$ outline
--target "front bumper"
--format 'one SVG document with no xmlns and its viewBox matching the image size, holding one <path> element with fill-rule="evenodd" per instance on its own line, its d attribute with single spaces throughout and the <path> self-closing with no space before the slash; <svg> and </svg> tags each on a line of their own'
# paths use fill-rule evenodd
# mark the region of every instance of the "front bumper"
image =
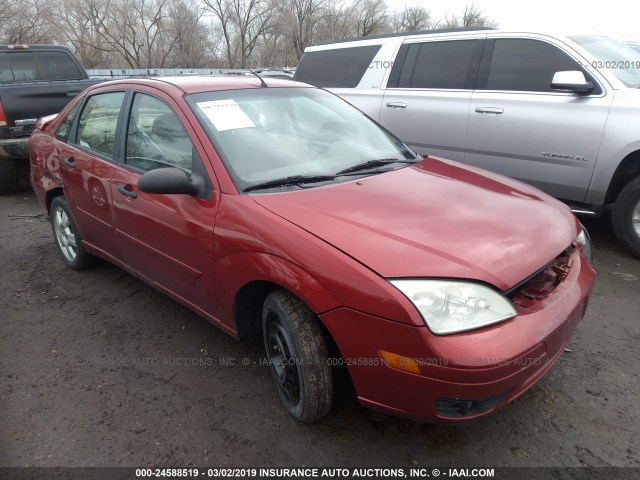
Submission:
<svg viewBox="0 0 640 480">
<path fill-rule="evenodd" d="M 574 263 L 568 276 L 549 297 L 539 301 L 536 306 L 508 321 L 479 330 L 446 336 L 436 336 L 425 327 L 416 327 L 384 319 L 346 308 L 338 309 L 321 315 L 321 319 L 330 331 L 340 350 L 348 368 L 360 402 L 365 406 L 397 415 L 433 423 L 453 423 L 477 418 L 485 415 L 516 398 L 541 379 L 559 358 L 569 342 L 578 323 L 584 316 L 596 274 L 584 257 L 577 250 L 572 256 Z M 411 373 L 393 368 L 381 359 L 380 350 L 415 359 L 419 366 L 419 373 Z M 468 405 L 467 411 L 459 405 Z"/>
<path fill-rule="evenodd" d="M 27 160 L 29 156 L 28 149 L 29 137 L 19 137 L 21 138 L 0 139 L 0 160 L 5 159 L 23 159 Z"/>
</svg>

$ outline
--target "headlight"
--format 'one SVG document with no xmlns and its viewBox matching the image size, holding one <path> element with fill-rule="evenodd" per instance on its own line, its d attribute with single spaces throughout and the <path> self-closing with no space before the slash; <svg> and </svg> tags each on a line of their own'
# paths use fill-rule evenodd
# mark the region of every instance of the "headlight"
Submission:
<svg viewBox="0 0 640 480">
<path fill-rule="evenodd" d="M 582 225 L 582 229 L 575 241 L 582 249 L 583 255 L 588 259 L 591 264 L 592 262 L 592 246 L 590 237 L 586 229 Z"/>
<path fill-rule="evenodd" d="M 517 312 L 512 304 L 501 294 L 483 285 L 467 282 L 432 280 L 390 280 L 390 283 L 400 290 L 417 308 L 429 328 L 433 333 L 441 335 L 450 334 L 480 328 L 515 317 Z"/>
</svg>

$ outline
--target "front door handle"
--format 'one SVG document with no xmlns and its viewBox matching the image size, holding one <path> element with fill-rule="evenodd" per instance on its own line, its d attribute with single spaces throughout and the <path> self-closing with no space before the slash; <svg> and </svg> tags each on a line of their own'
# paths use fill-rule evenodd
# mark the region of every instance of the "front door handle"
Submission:
<svg viewBox="0 0 640 480">
<path fill-rule="evenodd" d="M 128 189 L 127 187 L 131 188 L 131 186 L 120 185 L 116 188 L 120 193 L 132 199 L 136 199 L 137 195 L 135 191 Z"/>
<path fill-rule="evenodd" d="M 74 162 L 73 157 L 66 157 L 62 159 L 62 163 L 63 163 L 69 167 L 72 168 L 76 168 L 77 166 L 78 165 Z"/>
<path fill-rule="evenodd" d="M 497 114 L 502 114 L 505 110 L 501 108 L 487 107 L 476 107 L 475 112 L 479 113 L 492 114 L 499 115 Z"/>
<path fill-rule="evenodd" d="M 397 109 L 403 109 L 407 107 L 407 104 L 403 102 L 389 102 L 385 104 L 388 108 Z"/>
</svg>

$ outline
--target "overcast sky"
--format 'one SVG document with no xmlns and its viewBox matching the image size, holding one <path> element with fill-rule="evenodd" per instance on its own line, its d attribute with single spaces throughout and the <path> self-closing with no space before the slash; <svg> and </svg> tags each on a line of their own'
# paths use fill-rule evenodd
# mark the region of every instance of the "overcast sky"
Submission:
<svg viewBox="0 0 640 480">
<path fill-rule="evenodd" d="M 550 31 L 560 33 L 598 33 L 613 36 L 621 40 L 640 40 L 640 2 L 636 0 L 608 0 L 603 3 L 571 0 L 535 0 L 530 2 L 494 0 L 475 0 L 475 4 L 490 18 L 499 22 L 499 28 L 509 30 Z M 472 0 L 431 0 L 427 1 L 413 0 L 385 0 L 392 10 L 401 9 L 406 5 L 420 4 L 432 13 L 432 18 L 440 20 L 446 13 L 460 15 L 463 11 L 466 4 L 470 4 Z"/>
</svg>

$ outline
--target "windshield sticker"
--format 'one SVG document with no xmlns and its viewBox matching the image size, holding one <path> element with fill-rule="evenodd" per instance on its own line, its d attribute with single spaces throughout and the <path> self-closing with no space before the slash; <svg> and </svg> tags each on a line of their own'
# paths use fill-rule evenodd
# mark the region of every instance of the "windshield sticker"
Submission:
<svg viewBox="0 0 640 480">
<path fill-rule="evenodd" d="M 222 131 L 245 128 L 254 128 L 255 125 L 238 104 L 231 98 L 226 100 L 222 100 L 201 102 L 197 103 L 198 106 L 218 131 Z"/>
</svg>

